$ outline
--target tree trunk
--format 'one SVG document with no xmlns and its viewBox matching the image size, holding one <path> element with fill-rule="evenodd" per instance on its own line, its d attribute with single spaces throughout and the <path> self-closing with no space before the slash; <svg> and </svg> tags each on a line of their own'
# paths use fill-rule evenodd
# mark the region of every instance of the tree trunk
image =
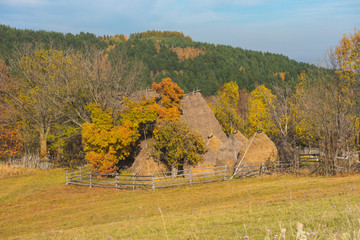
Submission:
<svg viewBox="0 0 360 240">
<path fill-rule="evenodd" d="M 48 154 L 47 149 L 47 141 L 48 131 L 44 131 L 46 132 L 40 132 L 40 157 L 41 159 L 46 158 L 47 158 Z"/>
</svg>

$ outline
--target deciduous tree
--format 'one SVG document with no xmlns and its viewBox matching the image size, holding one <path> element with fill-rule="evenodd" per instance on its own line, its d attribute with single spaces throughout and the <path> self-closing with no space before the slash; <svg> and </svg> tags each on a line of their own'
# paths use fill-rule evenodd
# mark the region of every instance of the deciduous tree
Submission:
<svg viewBox="0 0 360 240">
<path fill-rule="evenodd" d="M 184 92 L 176 83 L 172 82 L 170 78 L 165 78 L 159 83 L 153 83 L 152 89 L 157 92 L 161 94 L 161 99 L 159 103 L 160 107 L 159 108 L 159 114 L 160 120 L 169 121 L 177 120 L 180 116 L 180 102 L 184 95 Z"/>
<path fill-rule="evenodd" d="M 272 94 L 271 90 L 267 88 L 263 85 L 261 85 L 251 92 L 249 100 L 249 115 L 248 119 L 249 127 L 247 130 L 249 135 L 251 135 L 258 130 L 261 130 L 268 134 L 275 135 L 277 134 L 279 130 L 276 125 L 271 115 L 271 112 L 275 106 L 277 102 L 276 95 Z"/>
<path fill-rule="evenodd" d="M 204 142 L 202 138 L 198 133 L 191 131 L 185 123 L 180 120 L 165 122 L 158 127 L 154 132 L 154 136 L 155 140 L 154 145 L 154 155 L 158 158 L 166 163 L 173 168 L 177 168 L 185 163 L 190 164 L 195 164 L 202 161 L 201 154 L 206 152 L 206 147 Z"/>
<path fill-rule="evenodd" d="M 239 92 L 238 85 L 234 82 L 229 82 L 224 85 L 223 89 L 219 91 L 216 99 L 214 104 L 211 105 L 211 107 L 224 132 L 229 136 L 233 130 L 243 130 L 243 123 L 239 113 L 237 109 L 239 98 Z"/>
<path fill-rule="evenodd" d="M 87 108 L 90 111 L 92 122 L 87 122 L 83 124 L 82 136 L 83 138 L 84 149 L 86 153 L 85 159 L 91 166 L 94 171 L 101 173 L 115 173 L 118 169 L 117 165 L 119 161 L 124 160 L 130 155 L 132 147 L 133 147 L 139 137 L 138 130 L 130 120 L 124 120 L 121 125 L 114 123 L 111 109 L 103 110 L 101 106 L 97 104 L 89 104 Z"/>
</svg>

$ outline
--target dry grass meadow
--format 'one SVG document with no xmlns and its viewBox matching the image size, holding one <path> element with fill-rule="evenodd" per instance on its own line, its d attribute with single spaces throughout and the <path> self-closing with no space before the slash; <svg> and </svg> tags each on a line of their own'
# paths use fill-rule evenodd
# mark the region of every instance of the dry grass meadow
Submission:
<svg viewBox="0 0 360 240">
<path fill-rule="evenodd" d="M 0 175 L 0 239 L 298 239 L 360 239 L 360 175 L 353 175 L 337 177 L 298 177 L 289 175 L 261 177 L 257 178 L 166 189 L 137 191 L 95 188 L 65 185 L 65 172 L 62 168 L 54 170 L 20 170 L 15 174 Z M 298 230 L 298 223 L 303 224 L 302 232 Z"/>
</svg>

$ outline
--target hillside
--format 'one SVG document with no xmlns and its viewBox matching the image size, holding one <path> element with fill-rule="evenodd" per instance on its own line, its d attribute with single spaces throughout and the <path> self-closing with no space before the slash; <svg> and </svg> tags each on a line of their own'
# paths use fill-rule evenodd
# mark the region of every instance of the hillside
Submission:
<svg viewBox="0 0 360 240">
<path fill-rule="evenodd" d="M 181 87 L 186 93 L 199 88 L 204 96 L 214 95 L 225 82 L 236 81 L 240 89 L 253 90 L 257 84 L 264 84 L 268 87 L 286 82 L 293 84 L 297 81 L 296 77 L 304 70 L 308 72 L 317 69 L 314 65 L 296 62 L 283 55 L 248 50 L 222 45 L 217 45 L 193 41 L 190 37 L 178 32 L 161 31 L 153 31 L 131 34 L 128 40 L 125 35 L 105 36 L 99 36 L 89 33 L 82 33 L 74 35 L 70 33 L 65 34 L 54 32 L 27 30 L 16 29 L 0 24 L 0 59 L 5 59 L 8 63 L 13 52 L 24 44 L 34 44 L 43 48 L 72 49 L 83 51 L 87 48 L 92 47 L 105 50 L 115 47 L 119 48 L 129 59 L 140 60 L 145 64 L 145 73 L 143 81 L 145 86 L 150 86 L 153 81 L 159 82 L 163 77 L 169 77 Z"/>
</svg>

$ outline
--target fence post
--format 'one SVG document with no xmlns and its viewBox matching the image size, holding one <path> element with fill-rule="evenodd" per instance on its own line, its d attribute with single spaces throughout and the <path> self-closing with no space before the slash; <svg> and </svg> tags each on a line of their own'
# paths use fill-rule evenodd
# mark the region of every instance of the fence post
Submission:
<svg viewBox="0 0 360 240">
<path fill-rule="evenodd" d="M 155 190 L 155 173 L 153 173 L 152 180 L 152 190 Z"/>
<path fill-rule="evenodd" d="M 227 179 L 227 165 L 225 165 L 224 168 L 224 181 L 228 180 Z"/>
<path fill-rule="evenodd" d="M 120 188 L 119 179 L 119 173 L 116 173 L 115 181 L 116 187 L 116 189 L 119 189 Z"/>
<path fill-rule="evenodd" d="M 68 171 L 66 169 L 66 185 L 70 184 L 69 183 L 68 178 Z"/>
<path fill-rule="evenodd" d="M 189 173 L 190 183 L 190 187 L 192 184 L 192 176 L 191 175 L 192 171 L 190 167 Z"/>
<path fill-rule="evenodd" d="M 135 189 L 135 176 L 133 174 L 132 178 L 133 182 L 132 180 L 133 186 L 133 192 Z"/>
<path fill-rule="evenodd" d="M 82 167 L 80 167 L 80 181 L 82 181 Z"/>
<path fill-rule="evenodd" d="M 90 171 L 90 188 L 92 188 L 92 173 Z"/>
</svg>

